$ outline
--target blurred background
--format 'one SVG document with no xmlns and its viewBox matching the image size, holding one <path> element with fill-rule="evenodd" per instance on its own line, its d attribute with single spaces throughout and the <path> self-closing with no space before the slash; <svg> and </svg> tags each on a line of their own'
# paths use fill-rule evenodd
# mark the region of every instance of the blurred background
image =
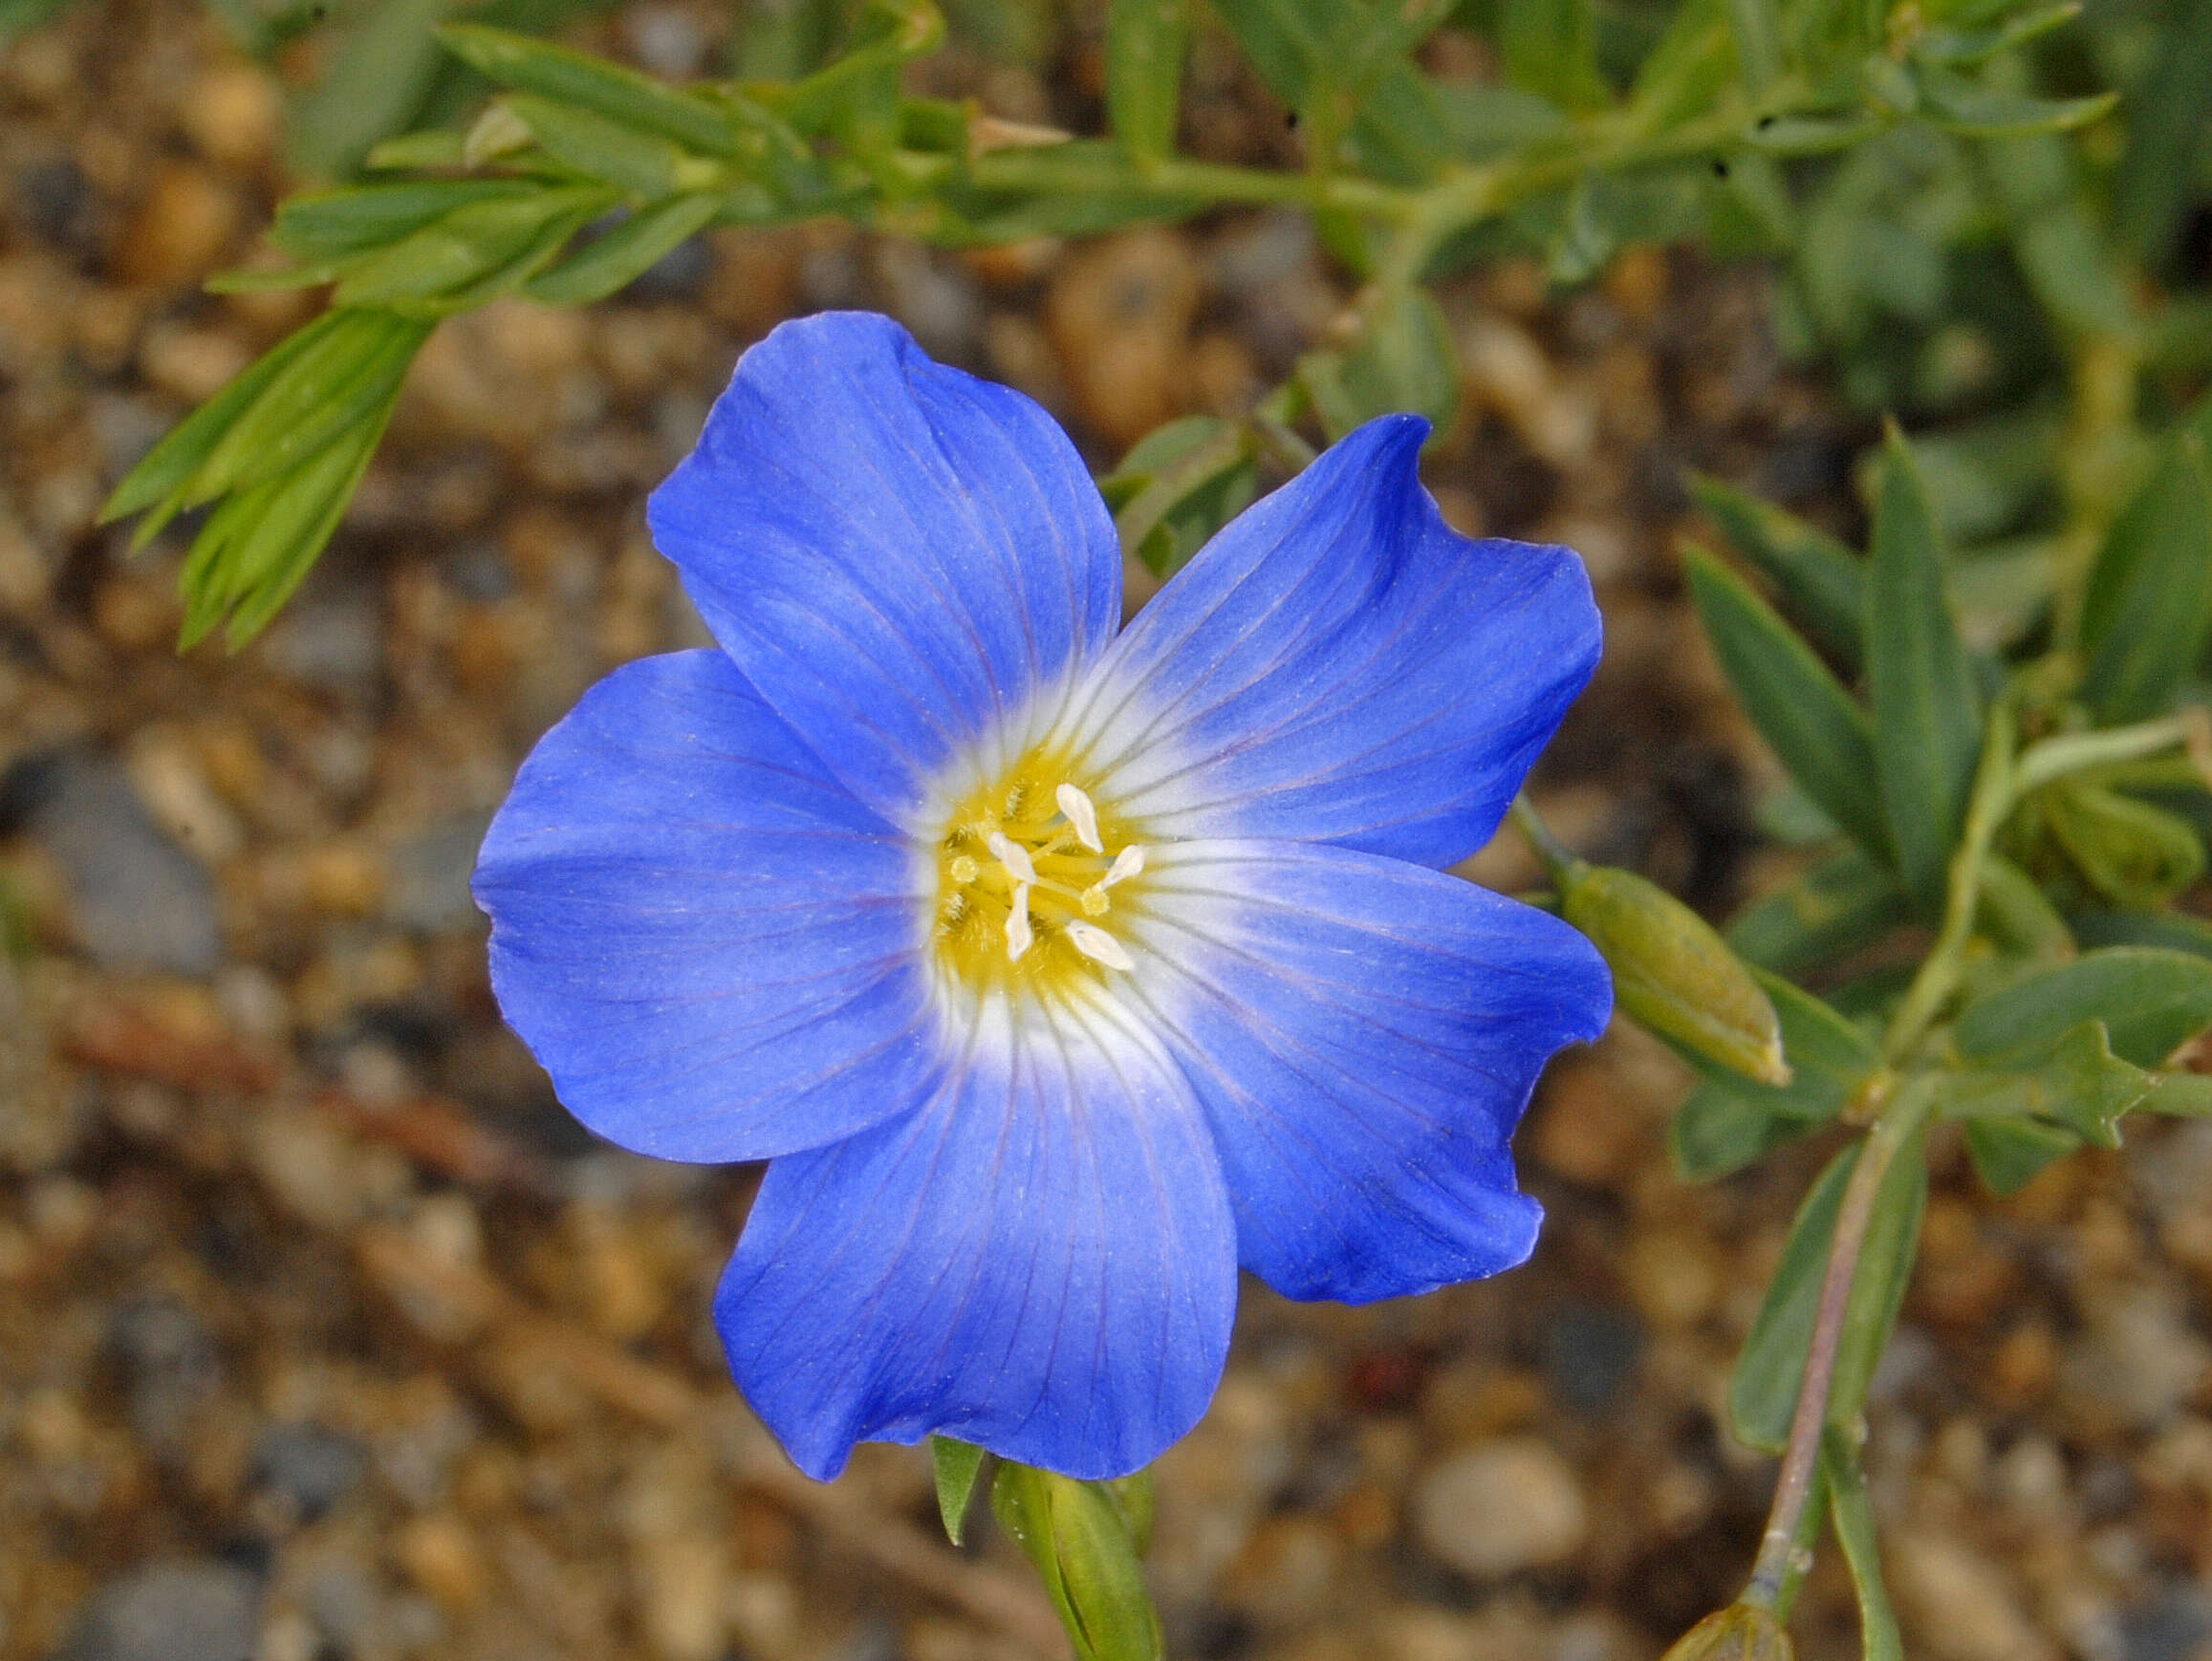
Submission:
<svg viewBox="0 0 2212 1661">
<path fill-rule="evenodd" d="M 0 1659 L 12 1661 L 487 1661 L 624 1655 L 658 1661 L 1013 1661 L 1063 1652 L 1024 1564 L 987 1521 L 947 1548 L 920 1453 L 873 1447 L 830 1489 L 796 1477 L 729 1387 L 706 1310 L 753 1175 L 653 1164 L 596 1144 L 570 1120 L 492 1006 L 466 878 L 482 830 L 531 741 L 610 665 L 706 638 L 643 528 L 641 498 L 688 447 L 739 351 L 786 315 L 856 305 L 897 314 L 934 355 L 1022 388 L 1062 419 L 1098 470 L 1171 415 L 1241 414 L 1331 330 L 1354 291 L 1301 214 L 1225 210 L 1179 227 L 951 255 L 829 226 L 707 233 L 609 305 L 571 312 L 503 299 L 432 337 L 353 512 L 299 598 L 249 650 L 175 652 L 180 532 L 126 558 L 127 530 L 93 525 L 103 495 L 164 429 L 315 307 L 294 294 L 206 295 L 201 281 L 251 256 L 276 199 L 411 124 L 466 110 L 480 94 L 428 41 L 436 0 L 263 9 L 250 0 L 0 1 Z M 1640 1032 L 1620 1029 L 1553 1067 L 1517 1145 L 1551 1220 L 1531 1266 L 1496 1282 L 1360 1310 L 1290 1305 L 1249 1283 L 1226 1380 L 1203 1426 L 1162 1462 L 1153 1571 L 1174 1654 L 1198 1661 L 1642 1661 L 1738 1587 L 1763 1523 L 1772 1469 L 1724 1430 L 1726 1376 L 1824 1140 L 1702 1188 L 1675 1176 L 1664 1132 L 1687 1069 Z M 1571 543 L 1590 566 L 1608 626 L 1605 662 L 1536 777 L 1535 800 L 1578 852 L 1644 871 L 1718 917 L 1794 868 L 1771 822 L 1778 776 L 1727 699 L 1680 589 L 1686 468 L 1717 474 L 1858 540 L 1853 468 L 1881 401 L 1986 394 L 2017 342 L 1706 254 L 1639 248 L 1572 291 L 1511 257 L 1440 289 L 1464 384 L 1427 477 L 1462 530 Z M 2149 1128 L 1992 1201 L 1943 1154 L 1902 1327 L 1875 1389 L 1870 1470 L 1913 1652 L 1939 1661 L 2204 1661 L 2212 1647 L 2212 1124 Z M 564 35 L 663 76 L 789 73 L 820 53 L 823 6 L 492 0 L 470 15 Z M 965 0 L 922 86 L 1011 120 L 1097 130 L 1103 65 L 1095 9 Z M 1198 32 L 1182 142 L 1209 160 L 1295 167 L 1297 135 L 1219 31 Z M 1797 1622 L 1806 1656 L 1856 1654 L 1849 1583 L 1825 1558 Z M 1447 27 L 1423 51 L 1440 76 L 1489 75 L 1479 34 Z M 1468 868 L 1507 891 L 1538 877 L 1510 835 Z M 1807 356 L 1822 327 L 1880 338 L 1837 369 Z M 1863 260 L 1877 291 L 1919 256 L 1884 244 Z M 1859 194 L 1923 186 L 1906 155 Z"/>
</svg>

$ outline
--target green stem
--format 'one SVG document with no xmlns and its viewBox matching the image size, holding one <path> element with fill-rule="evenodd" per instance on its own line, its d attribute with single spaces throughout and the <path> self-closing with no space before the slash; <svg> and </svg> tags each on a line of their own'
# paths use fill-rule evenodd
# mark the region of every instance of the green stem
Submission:
<svg viewBox="0 0 2212 1661">
<path fill-rule="evenodd" d="M 1928 1030 L 1956 988 L 1963 972 L 1963 959 L 1978 905 L 1982 875 L 1995 834 L 2017 799 L 2014 760 L 2015 723 L 2009 701 L 2001 698 L 1991 710 L 1960 845 L 1952 856 L 1944 915 L 1935 944 L 1911 983 L 1891 1023 L 1882 1046 L 1883 1061 L 1895 1066 Z"/>
<path fill-rule="evenodd" d="M 2201 712 L 2188 711 L 2128 726 L 2051 738 L 2033 744 L 2019 757 L 2014 785 L 2015 796 L 2023 795 L 2064 775 L 2095 767 L 2139 760 L 2197 740 L 2204 727 Z"/>
<path fill-rule="evenodd" d="M 1823 1277 L 1811 1344 L 1763 1544 L 1742 1601 L 1785 1611 L 1811 1562 L 1810 1536 L 1818 1523 L 1807 1516 L 1816 1493 L 1819 1457 L 1835 1369 L 1843 1345 L 1852 1286 L 1882 1184 L 1898 1151 L 1910 1143 L 1934 1107 L 1933 1089 L 1917 1083 L 1900 1089 L 1873 1124 L 1844 1191 Z"/>
<path fill-rule="evenodd" d="M 1418 210 L 1419 193 L 1357 178 L 1278 172 L 1169 158 L 1139 167 L 1089 147 L 1071 157 L 1056 147 L 994 151 L 974 161 L 970 177 L 980 189 L 1031 192 L 1048 191 L 1157 199 L 1163 213 L 1191 212 L 1216 205 L 1290 205 L 1341 210 L 1392 222 L 1409 220 Z"/>
<path fill-rule="evenodd" d="M 1572 868 L 1581 862 L 1549 830 L 1525 792 L 1516 794 L 1510 809 L 1512 822 L 1528 842 L 1556 888 L 1562 886 Z"/>
</svg>

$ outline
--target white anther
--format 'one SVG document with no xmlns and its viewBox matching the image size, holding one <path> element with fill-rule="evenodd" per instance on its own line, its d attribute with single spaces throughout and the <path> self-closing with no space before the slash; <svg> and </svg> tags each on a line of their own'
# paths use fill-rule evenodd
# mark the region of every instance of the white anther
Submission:
<svg viewBox="0 0 2212 1661">
<path fill-rule="evenodd" d="M 1103 852 L 1095 807 L 1085 791 L 1068 783 L 1061 783 L 1055 789 L 1055 801 L 1082 845 L 1095 852 Z"/>
<path fill-rule="evenodd" d="M 1111 934 L 1095 925 L 1079 921 L 1071 921 L 1065 925 L 1065 931 L 1072 944 L 1084 956 L 1110 967 L 1126 972 L 1135 969 L 1134 960 L 1120 942 Z"/>
<path fill-rule="evenodd" d="M 1009 960 L 1019 960 L 1033 944 L 1034 936 L 1029 911 L 1030 890 L 1028 884 L 1019 884 L 1014 889 L 1006 924 L 1006 932 Z"/>
<path fill-rule="evenodd" d="M 1109 888 L 1139 874 L 1145 869 L 1145 854 L 1141 844 L 1131 843 L 1119 851 L 1101 883 L 1102 887 Z"/>
<path fill-rule="evenodd" d="M 1029 850 L 1013 842 L 1002 831 L 993 831 L 987 841 L 988 850 L 1019 883 L 1032 884 L 1038 879 Z"/>
</svg>

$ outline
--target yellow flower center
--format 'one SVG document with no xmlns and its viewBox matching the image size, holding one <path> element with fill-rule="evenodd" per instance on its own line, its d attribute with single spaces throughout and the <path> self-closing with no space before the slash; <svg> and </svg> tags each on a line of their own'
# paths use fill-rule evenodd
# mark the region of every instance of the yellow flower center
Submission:
<svg viewBox="0 0 2212 1661">
<path fill-rule="evenodd" d="M 1118 924 L 1126 919 L 1146 857 L 1133 827 L 1098 804 L 1059 757 L 1031 752 L 993 783 L 981 787 L 952 809 L 936 845 L 938 879 L 934 940 L 942 961 L 954 976 L 977 989 L 1020 986 L 1045 992 L 1065 988 L 1079 978 L 1095 981 L 1135 967 Z"/>
</svg>

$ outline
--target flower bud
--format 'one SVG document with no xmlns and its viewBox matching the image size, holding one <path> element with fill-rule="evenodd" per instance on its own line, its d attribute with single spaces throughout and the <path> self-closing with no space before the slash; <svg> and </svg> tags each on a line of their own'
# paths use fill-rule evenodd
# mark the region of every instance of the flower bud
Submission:
<svg viewBox="0 0 2212 1661">
<path fill-rule="evenodd" d="M 1740 1603 L 1707 1616 L 1666 1651 L 1661 1661 L 1793 1661 L 1793 1645 L 1770 1609 L 1748 1604 Z"/>
<path fill-rule="evenodd" d="M 1701 917 L 1652 883 L 1629 871 L 1574 862 L 1559 879 L 1562 915 L 1595 945 L 1613 972 L 1617 1004 L 1646 1027 L 1686 1050 L 1767 1085 L 1785 1086 L 1791 1079 L 1773 1005 L 1748 969 Z"/>
</svg>

